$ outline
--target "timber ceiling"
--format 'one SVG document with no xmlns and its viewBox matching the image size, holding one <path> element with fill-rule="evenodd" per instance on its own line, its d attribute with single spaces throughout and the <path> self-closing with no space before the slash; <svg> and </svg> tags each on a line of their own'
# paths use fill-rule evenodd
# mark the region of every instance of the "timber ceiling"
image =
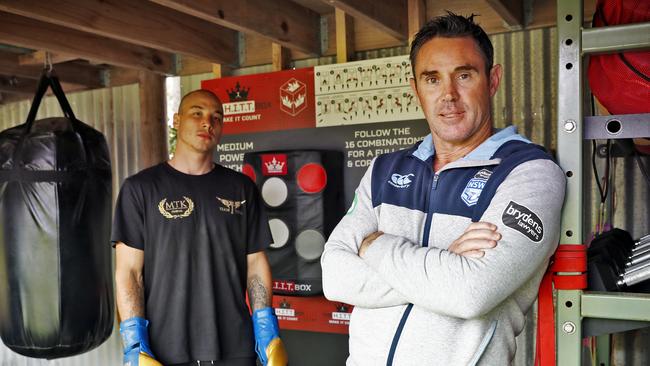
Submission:
<svg viewBox="0 0 650 366">
<path fill-rule="evenodd" d="M 258 0 L 0 0 L 0 104 L 32 97 L 47 54 L 67 91 L 99 88 L 136 82 L 143 72 L 171 75 L 184 75 L 237 68 L 272 63 L 289 64 L 292 60 L 344 54 L 348 60 L 352 52 L 408 45 L 408 37 L 425 21 L 448 10 L 461 14 L 479 14 L 478 21 L 489 34 L 551 26 L 556 23 L 556 0 Z M 585 0 L 585 20 L 590 20 L 594 12 L 595 0 Z"/>
</svg>

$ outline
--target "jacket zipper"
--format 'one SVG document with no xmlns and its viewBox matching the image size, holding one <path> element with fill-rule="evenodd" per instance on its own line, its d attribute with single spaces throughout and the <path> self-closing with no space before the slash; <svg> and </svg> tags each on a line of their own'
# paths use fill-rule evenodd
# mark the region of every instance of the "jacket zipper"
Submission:
<svg viewBox="0 0 650 366">
<path fill-rule="evenodd" d="M 426 206 L 428 211 L 423 234 L 422 247 L 428 247 L 429 235 L 432 222 L 434 200 L 432 199 L 438 184 L 441 172 L 449 169 L 460 168 L 461 166 L 453 166 L 453 162 L 450 167 L 449 165 L 434 173 L 430 185 L 431 189 L 427 192 L 427 202 Z M 392 366 L 397 346 L 406 321 L 412 309 L 413 304 L 408 304 L 400 320 L 399 324 L 392 341 L 387 360 L 387 366 Z M 497 164 L 480 164 L 469 166 L 462 166 L 462 168 L 475 166 L 488 166 Z M 432 161 L 428 163 L 425 161 L 431 171 L 433 171 Z"/>
<path fill-rule="evenodd" d="M 426 221 L 423 234 L 422 245 L 424 247 L 428 246 L 429 234 L 433 215 L 432 208 L 432 198 L 433 192 L 437 187 L 439 177 L 439 173 L 434 173 L 432 181 L 430 184 L 431 189 L 427 191 L 426 206 L 428 209 Z M 387 360 L 387 366 L 392 366 L 398 342 L 407 319 L 412 309 L 413 304 L 408 304 L 401 318 L 397 329 L 392 341 Z"/>
</svg>

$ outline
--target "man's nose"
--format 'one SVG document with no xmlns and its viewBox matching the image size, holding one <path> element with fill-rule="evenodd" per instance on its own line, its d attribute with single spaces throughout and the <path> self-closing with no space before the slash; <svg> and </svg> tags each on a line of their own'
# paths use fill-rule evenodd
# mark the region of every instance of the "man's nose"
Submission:
<svg viewBox="0 0 650 366">
<path fill-rule="evenodd" d="M 443 86 L 442 101 L 445 102 L 452 102 L 457 100 L 458 99 L 458 95 L 457 91 L 456 86 L 452 80 L 448 80 L 443 82 Z"/>
<path fill-rule="evenodd" d="M 206 116 L 202 118 L 201 125 L 204 129 L 208 129 L 209 130 L 213 129 L 212 119 L 210 116 Z"/>
</svg>

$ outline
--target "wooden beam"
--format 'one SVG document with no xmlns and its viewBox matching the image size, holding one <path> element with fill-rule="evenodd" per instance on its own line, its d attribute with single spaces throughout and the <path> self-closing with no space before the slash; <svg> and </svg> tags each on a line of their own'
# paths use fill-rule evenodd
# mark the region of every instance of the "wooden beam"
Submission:
<svg viewBox="0 0 650 366">
<path fill-rule="evenodd" d="M 179 67 L 176 74 L 179 76 L 184 76 L 212 72 L 212 63 L 204 60 L 195 58 L 190 56 L 178 55 L 178 63 Z"/>
<path fill-rule="evenodd" d="M 33 96 L 37 89 L 39 81 L 28 78 L 23 78 L 12 76 L 0 75 L 0 92 L 4 93 L 21 95 L 29 97 Z M 88 89 L 86 86 L 76 85 L 66 83 L 60 83 L 64 92 L 71 92 Z M 47 89 L 50 94 L 52 89 Z"/>
<path fill-rule="evenodd" d="M 279 71 L 283 70 L 288 69 L 291 61 L 291 55 L 290 50 L 277 43 L 272 43 L 272 71 Z"/>
<path fill-rule="evenodd" d="M 349 62 L 354 51 L 353 23 L 354 24 L 353 19 L 342 10 L 336 7 L 335 12 L 336 42 L 336 49 L 337 63 Z"/>
<path fill-rule="evenodd" d="M 135 69 L 112 66 L 107 69 L 105 73 L 106 87 L 114 87 L 127 85 L 132 84 L 139 83 L 140 79 L 140 71 Z"/>
<path fill-rule="evenodd" d="M 412 43 L 413 39 L 416 34 L 422 27 L 425 23 L 426 19 L 426 5 L 424 0 L 408 0 L 408 41 L 409 45 Z"/>
<path fill-rule="evenodd" d="M 0 10 L 75 29 L 81 31 L 126 42 L 169 52 L 185 54 L 216 62 L 234 64 L 237 59 L 237 37 L 236 32 L 147 1 L 115 0 L 0 0 Z"/>
<path fill-rule="evenodd" d="M 38 85 L 38 81 L 33 79 L 14 77 L 16 76 L 0 76 L 0 92 L 4 93 L 24 95 L 28 96 L 32 95 L 36 92 Z"/>
<path fill-rule="evenodd" d="M 195 0 L 151 0 L 151 1 L 204 20 L 245 33 L 263 36 L 285 47 L 301 51 L 313 56 L 320 55 L 320 15 L 314 11 L 289 0 Z"/>
<path fill-rule="evenodd" d="M 28 48 L 73 54 L 85 59 L 99 60 L 109 64 L 168 74 L 174 73 L 174 65 L 172 55 L 167 53 L 75 30 L 52 24 L 39 21 L 13 14 L 0 12 L 0 42 Z"/>
<path fill-rule="evenodd" d="M 227 65 L 221 64 L 211 63 L 204 60 L 195 58 L 188 56 L 179 56 L 177 63 L 179 66 L 176 76 L 183 76 L 199 74 L 206 73 L 215 73 L 215 65 L 219 65 L 221 69 L 221 75 L 224 76 L 231 75 L 234 69 L 233 67 Z"/>
<path fill-rule="evenodd" d="M 46 62 L 48 62 L 47 58 L 49 53 L 49 63 L 56 64 L 74 60 L 78 58 L 77 56 L 58 53 L 54 53 L 45 51 L 36 51 L 34 52 L 22 55 L 19 55 L 18 59 L 20 65 L 37 65 L 44 66 Z"/>
<path fill-rule="evenodd" d="M 500 16 L 510 29 L 515 30 L 522 29 L 524 25 L 524 18 L 523 1 L 515 0 L 485 0 L 488 5 Z"/>
<path fill-rule="evenodd" d="M 81 64 L 63 63 L 55 66 L 55 70 L 57 75 L 62 82 L 86 86 L 89 88 L 100 88 L 105 86 L 103 82 L 102 73 L 104 69 L 99 67 Z M 43 65 L 25 66 L 19 65 L 19 55 L 14 53 L 0 51 L 0 74 L 33 79 L 39 79 L 43 69 Z M 2 32 L 2 25 L 0 21 L 0 35 Z"/>
<path fill-rule="evenodd" d="M 375 0 L 321 0 L 347 13 L 356 19 L 361 19 L 367 22 L 402 41 L 406 41 L 408 37 L 407 34 L 407 0 L 396 0 L 384 1 L 380 4 Z"/>
<path fill-rule="evenodd" d="M 163 76 L 147 72 L 140 72 L 139 79 L 140 128 L 141 134 L 139 149 L 140 149 L 140 168 L 143 169 L 167 160 L 168 159 L 167 144 L 167 139 L 165 113 L 165 82 Z"/>
</svg>

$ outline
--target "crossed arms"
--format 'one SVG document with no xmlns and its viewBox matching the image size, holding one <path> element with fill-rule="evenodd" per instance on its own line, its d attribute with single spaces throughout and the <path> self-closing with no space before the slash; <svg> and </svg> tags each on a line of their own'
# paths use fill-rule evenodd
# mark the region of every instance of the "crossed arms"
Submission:
<svg viewBox="0 0 650 366">
<path fill-rule="evenodd" d="M 379 217 L 381 210 L 373 207 L 370 193 L 372 164 L 357 190 L 357 208 L 345 216 L 330 236 L 321 260 L 325 295 L 330 299 L 368 308 L 388 307 L 410 303 L 437 313 L 462 318 L 472 318 L 487 313 L 516 291 L 546 264 L 557 243 L 559 232 L 559 217 L 564 195 L 564 175 L 560 168 L 550 160 L 534 160 L 522 164 L 513 170 L 500 186 L 479 223 L 471 223 L 459 238 L 448 238 L 450 244 L 447 249 L 424 247 L 401 236 L 386 233 L 380 234 Z M 502 220 L 511 201 L 524 206 L 539 216 L 544 228 L 544 234 L 540 242 L 534 242 L 520 232 L 506 225 Z"/>
</svg>

